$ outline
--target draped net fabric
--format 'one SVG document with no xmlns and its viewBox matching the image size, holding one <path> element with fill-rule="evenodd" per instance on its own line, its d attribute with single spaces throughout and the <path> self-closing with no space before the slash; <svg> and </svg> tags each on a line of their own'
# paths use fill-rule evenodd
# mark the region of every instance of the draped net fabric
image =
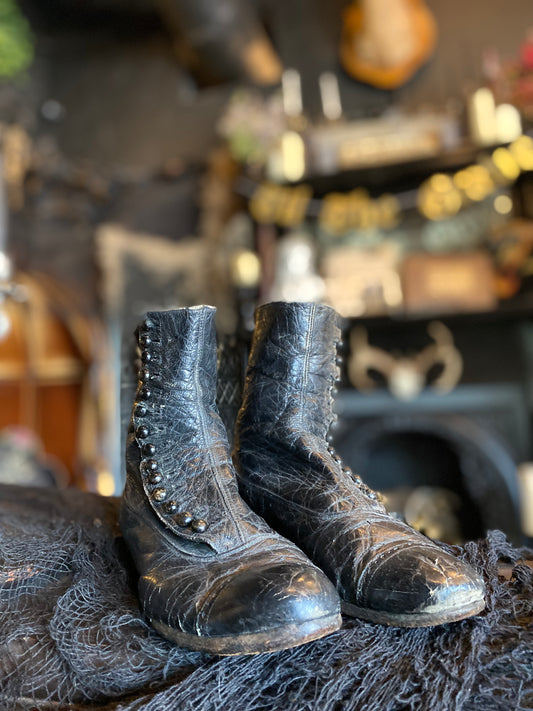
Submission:
<svg viewBox="0 0 533 711">
<path fill-rule="evenodd" d="M 112 709 L 118 711 L 235 710 L 332 711 L 350 710 L 373 711 L 485 711 L 533 709 L 533 569 L 520 562 L 529 553 L 514 549 L 500 532 L 491 532 L 486 539 L 453 550 L 484 574 L 488 589 L 487 611 L 473 619 L 432 629 L 397 629 L 345 617 L 342 629 L 318 642 L 270 655 L 219 658 L 181 649 L 159 637 L 144 620 L 138 606 L 134 571 L 121 538 L 117 520 L 119 501 L 71 490 L 62 491 L 4 486 L 0 487 L 0 709 L 7 711 L 14 709 Z M 498 576 L 498 565 L 503 559 L 513 571 L 510 580 Z"/>
</svg>

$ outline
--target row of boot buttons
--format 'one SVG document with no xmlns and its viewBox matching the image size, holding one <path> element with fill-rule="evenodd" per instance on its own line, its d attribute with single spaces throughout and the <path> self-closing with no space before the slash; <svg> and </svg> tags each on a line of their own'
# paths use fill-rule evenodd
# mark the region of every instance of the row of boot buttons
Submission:
<svg viewBox="0 0 533 711">
<path fill-rule="evenodd" d="M 345 344 L 342 340 L 337 340 L 335 343 L 335 347 L 337 354 L 335 360 L 335 375 L 332 376 L 332 381 L 329 389 L 331 401 L 331 407 L 333 408 L 334 399 L 338 392 L 336 385 L 341 381 L 341 368 L 343 361 L 343 359 L 339 352 Z M 327 436 L 327 440 L 330 446 L 334 439 L 332 432 L 338 421 L 338 415 L 332 411 L 332 418 L 329 424 Z M 334 453 L 334 449 L 332 447 L 328 447 L 330 454 Z M 340 462 L 340 458 L 338 458 L 339 464 Z"/>
<path fill-rule="evenodd" d="M 190 527 L 194 532 L 203 533 L 207 528 L 207 521 L 195 517 L 188 511 L 179 511 L 177 502 L 167 499 L 167 490 L 160 485 L 163 479 L 162 475 L 158 470 L 158 462 L 153 458 L 156 453 L 156 445 L 145 441 L 141 446 L 142 459 L 141 464 L 141 469 L 149 485 L 154 487 L 150 493 L 151 499 L 156 503 L 161 505 L 165 514 L 172 517 L 175 523 L 181 527 Z M 134 418 L 143 418 L 150 412 L 146 403 L 151 399 L 152 393 L 148 385 L 151 377 L 156 377 L 156 373 L 152 374 L 148 366 L 154 361 L 153 345 L 159 343 L 150 334 L 154 326 L 153 320 L 146 319 L 139 334 L 139 344 L 142 348 L 141 357 L 143 365 L 139 372 L 140 385 L 137 397 L 143 402 L 136 402 L 134 406 Z M 146 440 L 150 435 L 149 427 L 144 424 L 139 424 L 135 430 L 135 436 L 137 440 Z"/>
<path fill-rule="evenodd" d="M 332 445 L 334 438 L 332 431 L 337 423 L 338 419 L 338 415 L 333 413 L 327 436 L 328 445 L 327 449 L 335 463 L 341 466 L 343 472 L 349 476 L 369 499 L 374 500 L 380 500 L 380 495 L 368 487 L 363 481 L 360 476 L 356 474 L 348 467 L 342 466 L 342 459 Z M 335 349 L 337 354 L 335 360 L 336 370 L 335 375 L 332 379 L 332 384 L 330 388 L 330 392 L 332 404 L 337 393 L 336 383 L 340 382 L 341 378 L 341 367 L 343 362 L 343 358 L 339 352 L 343 347 L 345 343 L 341 340 L 335 341 Z"/>
</svg>

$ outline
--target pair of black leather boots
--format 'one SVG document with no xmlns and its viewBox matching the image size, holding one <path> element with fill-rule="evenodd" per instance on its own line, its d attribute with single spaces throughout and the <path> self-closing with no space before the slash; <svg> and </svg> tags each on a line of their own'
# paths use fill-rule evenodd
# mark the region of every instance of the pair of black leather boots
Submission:
<svg viewBox="0 0 533 711">
<path fill-rule="evenodd" d="M 335 347 L 340 335 L 335 312 L 327 306 L 308 303 L 272 303 L 259 307 L 236 429 L 234 459 L 215 403 L 217 370 L 214 308 L 206 306 L 150 313 L 137 331 L 142 361 L 127 447 L 127 478 L 121 513 L 121 528 L 139 573 L 139 593 L 145 613 L 156 630 L 181 646 L 218 654 L 241 654 L 277 651 L 321 637 L 341 627 L 341 612 L 375 622 L 406 627 L 435 625 L 471 616 L 484 609 L 483 582 L 473 570 L 406 525 L 387 514 L 377 495 L 346 467 L 328 443 L 328 431 L 333 419 L 334 385 L 339 373 Z"/>
</svg>

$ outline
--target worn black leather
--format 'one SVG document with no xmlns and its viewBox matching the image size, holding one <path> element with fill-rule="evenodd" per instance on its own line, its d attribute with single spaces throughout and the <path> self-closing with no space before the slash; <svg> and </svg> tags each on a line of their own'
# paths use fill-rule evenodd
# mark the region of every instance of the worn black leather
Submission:
<svg viewBox="0 0 533 711">
<path fill-rule="evenodd" d="M 336 344 L 340 337 L 335 311 L 327 306 L 305 303 L 270 303 L 256 310 L 256 323 L 244 387 L 243 403 L 237 421 L 234 455 L 242 496 L 273 528 L 296 543 L 334 582 L 340 594 L 345 612 L 379 622 L 401 626 L 419 626 L 437 624 L 472 615 L 484 608 L 482 580 L 472 569 L 457 560 L 421 534 L 387 514 L 377 495 L 346 467 L 328 443 L 328 431 L 334 417 L 332 409 L 334 384 L 338 376 Z"/>
<path fill-rule="evenodd" d="M 221 654 L 263 652 L 288 647 L 319 637 L 341 626 L 339 596 L 327 578 L 294 545 L 277 534 L 242 501 L 238 490 L 225 430 L 215 404 L 216 380 L 216 342 L 213 307 L 201 307 L 149 313 L 138 331 L 142 362 L 126 452 L 127 478 L 121 511 L 121 528 L 140 575 L 139 594 L 145 612 L 155 628 L 181 645 Z"/>
</svg>

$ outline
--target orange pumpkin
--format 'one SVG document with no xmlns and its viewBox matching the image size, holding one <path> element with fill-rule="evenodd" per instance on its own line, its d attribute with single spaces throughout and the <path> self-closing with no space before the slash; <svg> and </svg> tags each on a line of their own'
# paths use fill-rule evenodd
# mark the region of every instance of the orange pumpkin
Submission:
<svg viewBox="0 0 533 711">
<path fill-rule="evenodd" d="M 423 0 L 362 0 L 353 3 L 344 11 L 340 55 L 342 64 L 346 72 L 356 79 L 382 89 L 394 89 L 405 83 L 430 57 L 436 46 L 437 31 L 435 20 Z"/>
</svg>

